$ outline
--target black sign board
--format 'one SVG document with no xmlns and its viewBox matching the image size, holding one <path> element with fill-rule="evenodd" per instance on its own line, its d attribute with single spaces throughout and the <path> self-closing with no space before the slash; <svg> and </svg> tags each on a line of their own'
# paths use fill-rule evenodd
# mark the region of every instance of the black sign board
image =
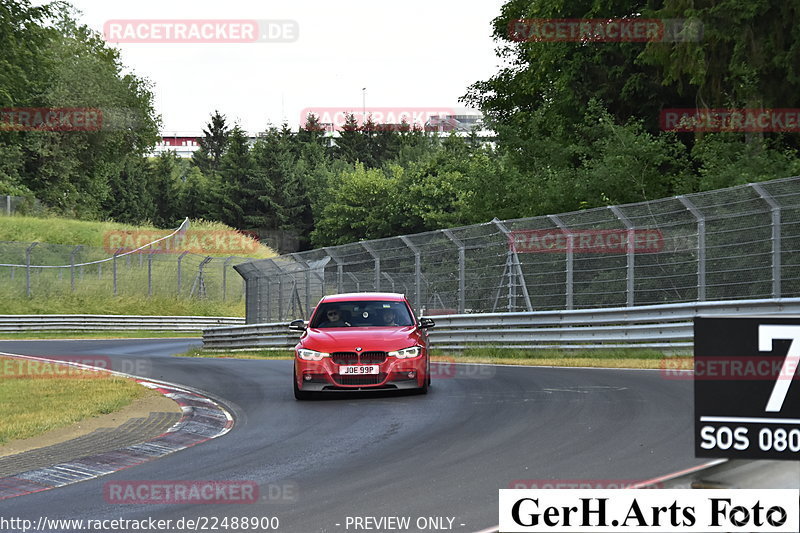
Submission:
<svg viewBox="0 0 800 533">
<path fill-rule="evenodd" d="M 786 317 L 774 318 L 765 317 L 696 317 L 694 323 L 695 456 L 700 457 L 800 460 L 800 344 L 800 317 Z"/>
</svg>

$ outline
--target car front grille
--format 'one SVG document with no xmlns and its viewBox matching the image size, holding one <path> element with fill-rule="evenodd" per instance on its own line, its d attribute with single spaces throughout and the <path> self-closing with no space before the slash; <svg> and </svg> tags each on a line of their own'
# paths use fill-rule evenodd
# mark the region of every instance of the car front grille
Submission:
<svg viewBox="0 0 800 533">
<path fill-rule="evenodd" d="M 359 385 L 377 385 L 384 381 L 386 377 L 385 373 L 374 375 L 352 376 L 346 376 L 334 375 L 333 378 L 336 383 L 340 385 L 348 385 L 352 386 Z"/>
<path fill-rule="evenodd" d="M 354 352 L 335 352 L 331 354 L 331 358 L 333 362 L 338 365 L 353 365 L 358 364 L 358 354 Z"/>
<path fill-rule="evenodd" d="M 360 364 L 381 364 L 385 362 L 387 356 L 386 352 L 373 351 L 371 352 L 365 352 L 361 354 L 360 359 Z"/>
<path fill-rule="evenodd" d="M 335 352 L 331 354 L 332 363 L 339 365 L 348 365 L 365 364 L 369 365 L 376 364 L 381 364 L 385 362 L 387 357 L 387 353 L 379 351 L 368 351 L 360 354 L 356 352 Z"/>
</svg>

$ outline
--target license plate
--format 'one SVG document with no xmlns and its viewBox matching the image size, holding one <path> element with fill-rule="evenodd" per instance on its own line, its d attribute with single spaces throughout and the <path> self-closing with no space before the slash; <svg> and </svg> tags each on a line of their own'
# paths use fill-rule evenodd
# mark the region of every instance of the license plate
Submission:
<svg viewBox="0 0 800 533">
<path fill-rule="evenodd" d="M 375 375 L 379 374 L 379 365 L 340 365 L 339 368 L 339 375 Z"/>
</svg>

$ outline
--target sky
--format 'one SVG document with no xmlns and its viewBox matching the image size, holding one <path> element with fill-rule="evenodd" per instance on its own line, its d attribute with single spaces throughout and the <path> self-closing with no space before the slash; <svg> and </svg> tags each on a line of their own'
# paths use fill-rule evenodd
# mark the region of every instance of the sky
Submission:
<svg viewBox="0 0 800 533">
<path fill-rule="evenodd" d="M 200 132 L 216 108 L 251 134 L 285 121 L 295 130 L 305 108 L 347 108 L 359 113 L 365 103 L 367 109 L 459 109 L 465 104 L 457 102 L 472 82 L 489 78 L 500 68 L 489 26 L 505 0 L 406 0 L 391 3 L 372 0 L 226 0 L 138 0 L 126 2 L 115 0 L 69 0 L 80 11 L 79 20 L 100 33 L 109 21 L 150 20 L 242 19 L 263 21 L 288 20 L 297 28 L 296 40 L 286 33 L 286 42 L 226 43 L 176 43 L 108 42 L 120 50 L 123 63 L 134 73 L 153 82 L 156 110 L 162 117 L 164 135 L 186 132 Z"/>
</svg>

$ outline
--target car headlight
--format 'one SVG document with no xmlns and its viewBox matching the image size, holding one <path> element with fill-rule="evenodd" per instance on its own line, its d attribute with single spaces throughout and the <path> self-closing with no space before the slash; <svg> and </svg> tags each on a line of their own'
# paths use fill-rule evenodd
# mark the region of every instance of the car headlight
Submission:
<svg viewBox="0 0 800 533">
<path fill-rule="evenodd" d="M 421 349 L 418 345 L 413 347 L 411 347 L 395 351 L 389 351 L 387 355 L 395 357 L 399 359 L 408 358 L 412 358 L 416 357 L 420 355 Z"/>
<path fill-rule="evenodd" d="M 303 360 L 314 361 L 321 361 L 323 358 L 330 357 L 330 353 L 318 352 L 313 350 L 305 349 L 298 349 L 297 352 L 298 357 Z"/>
</svg>

